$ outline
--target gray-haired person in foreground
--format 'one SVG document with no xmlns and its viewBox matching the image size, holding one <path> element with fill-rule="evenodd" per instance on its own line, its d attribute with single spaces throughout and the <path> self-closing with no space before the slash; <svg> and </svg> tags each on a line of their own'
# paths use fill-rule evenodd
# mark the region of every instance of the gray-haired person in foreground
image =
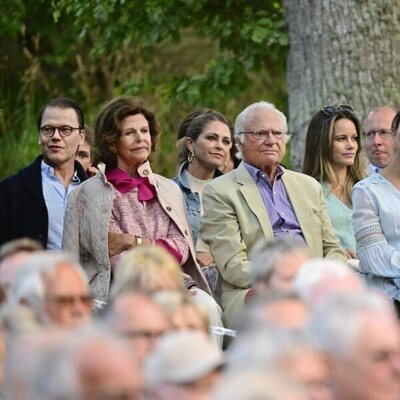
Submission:
<svg viewBox="0 0 400 400">
<path fill-rule="evenodd" d="M 55 325 L 60 327 L 73 328 L 87 324 L 91 319 L 91 310 L 92 304 L 87 277 L 81 266 L 66 254 L 58 253 L 36 252 L 27 258 L 22 266 L 17 271 L 12 281 L 9 291 L 8 303 L 12 306 L 24 305 L 32 309 L 38 321 L 46 325 Z"/>
<path fill-rule="evenodd" d="M 310 322 L 310 331 L 319 343 L 320 347 L 330 353 L 333 361 L 333 387 L 336 399 L 357 400 L 398 400 L 400 393 L 400 333 L 398 321 L 392 305 L 386 297 L 380 293 L 372 291 L 363 291 L 356 293 L 340 293 L 330 296 L 316 308 Z"/>
<path fill-rule="evenodd" d="M 50 345 L 46 346 L 44 341 L 39 347 L 39 351 L 34 352 L 35 346 L 28 346 L 29 354 L 35 356 L 35 360 L 24 374 L 25 380 L 23 387 L 18 387 L 19 382 L 14 379 L 14 393 L 18 393 L 18 388 L 24 389 L 24 400 L 139 400 L 142 390 L 142 380 L 138 365 L 128 348 L 122 343 L 120 339 L 99 328 L 91 327 L 80 331 L 57 333 L 56 337 L 50 338 Z M 44 335 L 48 335 L 52 330 L 47 330 Z M 14 399 L 19 397 L 9 397 Z"/>
</svg>

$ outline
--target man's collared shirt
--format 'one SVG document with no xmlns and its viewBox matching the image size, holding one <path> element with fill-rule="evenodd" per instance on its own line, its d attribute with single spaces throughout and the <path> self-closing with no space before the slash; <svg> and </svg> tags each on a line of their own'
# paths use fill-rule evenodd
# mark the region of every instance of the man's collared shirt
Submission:
<svg viewBox="0 0 400 400">
<path fill-rule="evenodd" d="M 41 170 L 43 194 L 48 213 L 48 231 L 47 250 L 61 250 L 62 244 L 64 220 L 68 195 L 75 187 L 81 183 L 76 171 L 67 189 L 63 185 L 57 176 L 54 175 L 54 169 L 43 161 L 41 162 Z"/>
<path fill-rule="evenodd" d="M 255 182 L 259 190 L 262 199 L 270 220 L 274 236 L 281 236 L 291 234 L 295 236 L 300 242 L 305 242 L 301 229 L 282 180 L 282 176 L 284 173 L 284 168 L 279 164 L 273 184 L 271 185 L 268 175 L 259 169 L 245 162 L 244 163 L 245 167 Z"/>
<path fill-rule="evenodd" d="M 380 168 L 376 166 L 371 163 L 370 162 L 367 166 L 367 175 L 372 175 L 374 173 L 379 173 L 380 169 Z"/>
</svg>

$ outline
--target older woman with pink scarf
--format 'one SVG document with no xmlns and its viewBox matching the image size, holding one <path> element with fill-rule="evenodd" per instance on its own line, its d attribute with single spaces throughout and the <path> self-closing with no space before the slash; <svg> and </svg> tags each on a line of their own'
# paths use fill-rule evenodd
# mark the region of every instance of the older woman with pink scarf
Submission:
<svg viewBox="0 0 400 400">
<path fill-rule="evenodd" d="M 208 293 L 210 289 L 195 260 L 195 251 L 186 216 L 182 193 L 176 184 L 165 178 L 152 172 L 148 159 L 157 141 L 160 131 L 155 115 L 133 97 L 121 96 L 114 99 L 104 106 L 97 117 L 95 129 L 96 143 L 101 161 L 99 173 L 80 186 L 69 198 L 66 215 L 63 248 L 77 255 L 88 274 L 94 296 L 100 300 L 106 301 L 113 278 L 113 271 L 124 251 L 141 245 L 156 244 L 163 247 L 175 257 L 181 265 L 186 278 L 188 288 L 197 285 Z"/>
</svg>

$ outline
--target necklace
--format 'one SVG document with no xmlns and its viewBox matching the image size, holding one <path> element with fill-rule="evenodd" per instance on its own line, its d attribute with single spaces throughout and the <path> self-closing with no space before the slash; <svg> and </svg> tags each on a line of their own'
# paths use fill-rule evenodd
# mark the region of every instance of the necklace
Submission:
<svg viewBox="0 0 400 400">
<path fill-rule="evenodd" d="M 341 184 L 337 185 L 334 191 L 338 196 L 339 197 L 344 194 L 343 193 L 345 188 L 344 184 Z"/>
<path fill-rule="evenodd" d="M 350 204 L 351 202 L 350 198 L 349 197 L 344 184 L 340 184 L 336 186 L 332 192 L 339 200 L 345 204 Z"/>
</svg>

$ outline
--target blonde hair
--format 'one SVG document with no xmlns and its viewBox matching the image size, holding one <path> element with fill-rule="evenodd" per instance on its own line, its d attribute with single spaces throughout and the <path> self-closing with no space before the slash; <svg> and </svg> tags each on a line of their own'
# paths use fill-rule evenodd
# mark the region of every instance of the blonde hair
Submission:
<svg viewBox="0 0 400 400">
<path fill-rule="evenodd" d="M 210 322 L 208 314 L 205 308 L 201 305 L 194 302 L 190 297 L 187 291 L 186 292 L 168 290 L 164 291 L 157 292 L 153 297 L 154 301 L 161 307 L 170 320 L 180 306 L 186 306 L 191 308 L 199 317 L 203 324 L 204 329 L 208 334 L 208 329 Z"/>
<path fill-rule="evenodd" d="M 176 289 L 184 291 L 186 290 L 180 266 L 174 257 L 164 249 L 155 245 L 149 246 L 139 246 L 127 252 L 121 259 L 116 267 L 116 272 L 113 287 L 111 291 L 111 297 L 114 298 L 120 293 L 128 291 L 137 290 L 151 292 L 159 290 L 156 286 L 159 279 L 160 272 L 168 274 L 176 284 Z"/>
</svg>

